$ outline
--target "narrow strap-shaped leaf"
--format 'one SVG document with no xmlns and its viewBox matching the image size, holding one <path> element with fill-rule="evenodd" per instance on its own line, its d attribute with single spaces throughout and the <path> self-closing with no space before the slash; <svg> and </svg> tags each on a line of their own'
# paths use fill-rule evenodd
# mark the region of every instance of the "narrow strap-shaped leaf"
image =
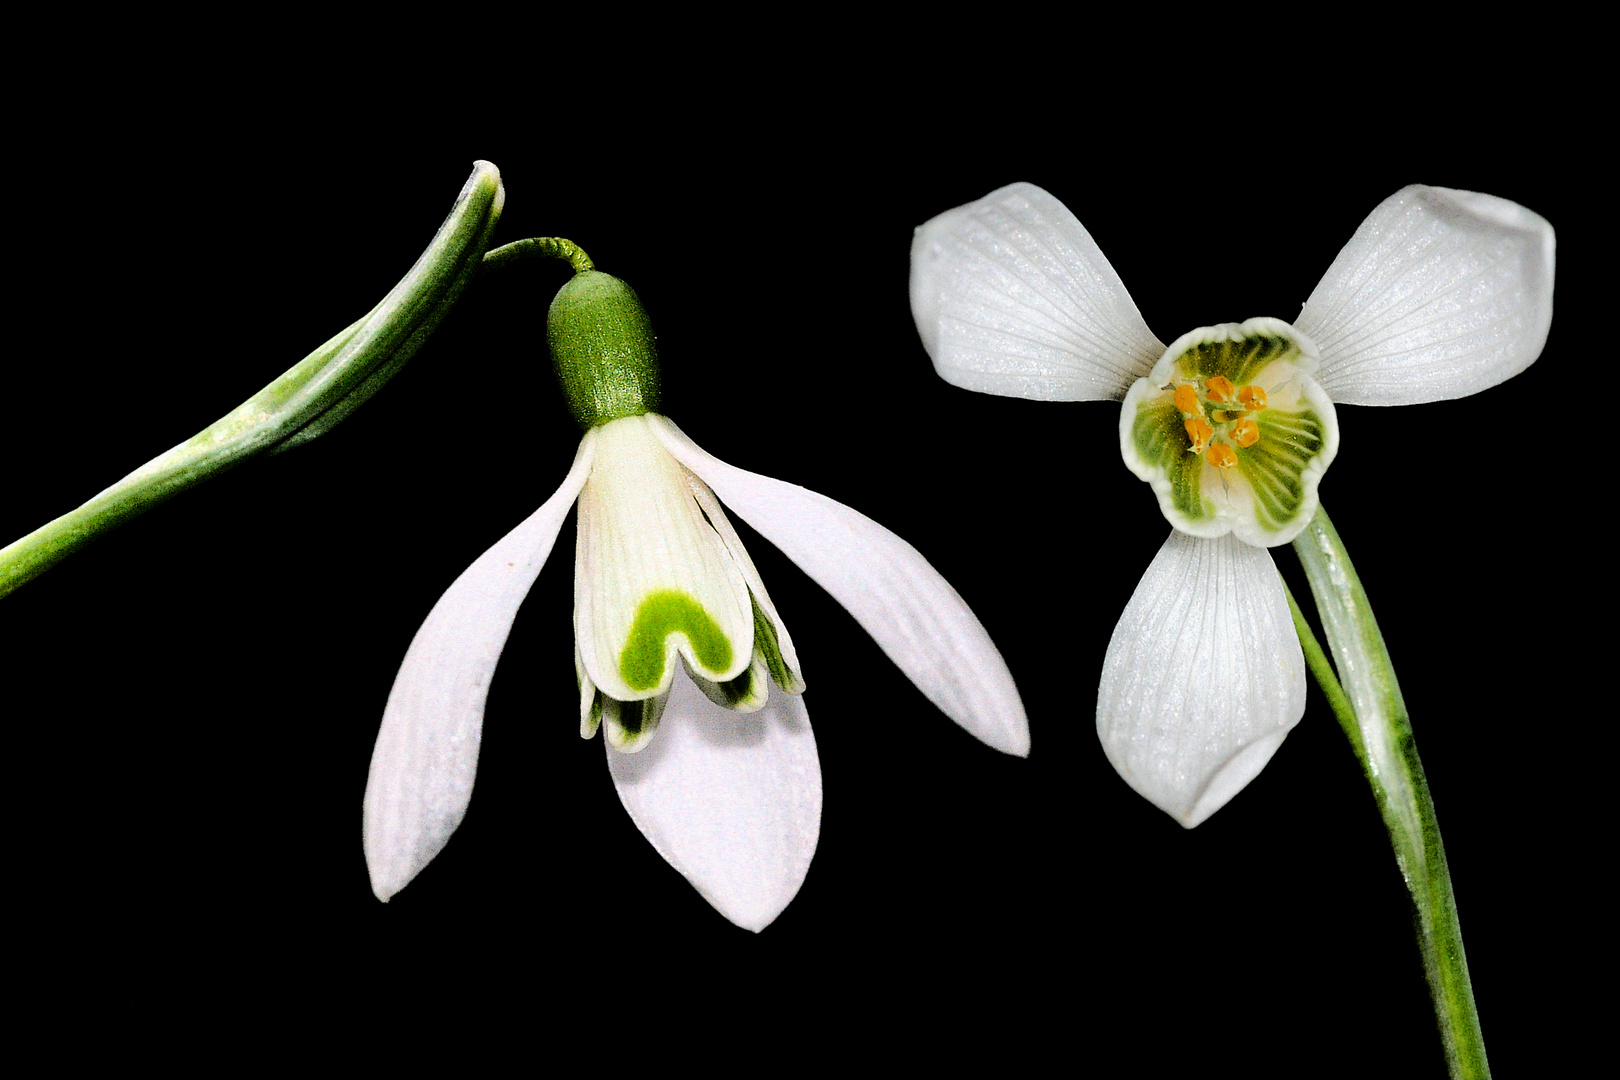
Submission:
<svg viewBox="0 0 1620 1080">
<path fill-rule="evenodd" d="M 430 245 L 403 279 L 364 318 L 345 328 L 234 410 L 188 440 L 160 455 L 71 511 L 0 551 L 0 597 L 34 578 L 101 533 L 136 516 L 165 499 L 260 452 L 282 449 L 322 435 L 378 390 L 422 344 L 451 307 L 480 262 L 499 217 L 504 195 L 497 168 L 480 160 Z"/>
</svg>

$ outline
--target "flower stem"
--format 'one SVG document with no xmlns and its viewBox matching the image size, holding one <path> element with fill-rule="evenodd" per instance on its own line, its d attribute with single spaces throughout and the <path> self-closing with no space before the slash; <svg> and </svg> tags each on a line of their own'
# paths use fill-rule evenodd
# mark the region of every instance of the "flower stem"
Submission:
<svg viewBox="0 0 1620 1080">
<path fill-rule="evenodd" d="M 593 270 L 594 264 L 585 252 L 570 240 L 556 237 L 538 237 L 515 241 L 489 251 L 484 255 L 481 269 L 487 272 L 519 260 L 535 257 L 558 258 L 567 261 L 576 274 Z"/>
<path fill-rule="evenodd" d="M 1415 928 L 1451 1077 L 1487 1078 L 1490 1074 L 1469 976 L 1453 891 L 1435 811 L 1406 710 L 1388 652 L 1365 593 L 1342 542 L 1324 510 L 1320 509 L 1294 542 L 1345 685 L 1341 686 L 1297 605 L 1289 598 L 1307 661 L 1350 740 L 1374 794 L 1414 906 Z"/>
</svg>

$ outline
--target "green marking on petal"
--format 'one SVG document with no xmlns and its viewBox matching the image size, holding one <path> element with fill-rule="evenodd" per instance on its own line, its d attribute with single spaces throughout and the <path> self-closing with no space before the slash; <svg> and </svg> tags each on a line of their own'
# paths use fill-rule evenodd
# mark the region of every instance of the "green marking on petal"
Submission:
<svg viewBox="0 0 1620 1080">
<path fill-rule="evenodd" d="M 641 733 L 643 725 L 643 716 L 645 701 L 638 700 L 620 703 L 618 716 L 619 726 L 626 734 L 637 735 Z"/>
<path fill-rule="evenodd" d="M 721 672 L 732 664 L 734 649 L 714 618 L 690 595 L 674 590 L 659 590 L 649 594 L 641 601 L 619 660 L 620 673 L 630 687 L 638 691 L 653 689 L 662 682 L 665 669 L 667 637 L 674 633 L 682 633 L 690 644 L 694 660 L 708 671 Z"/>
<path fill-rule="evenodd" d="M 761 657 L 771 678 L 780 687 L 789 692 L 795 692 L 794 688 L 799 685 L 799 680 L 789 667 L 781 651 L 775 629 L 751 592 L 750 597 L 753 611 L 755 647 L 756 654 Z"/>
<path fill-rule="evenodd" d="M 749 666 L 735 678 L 722 682 L 716 682 L 692 673 L 688 665 L 688 671 L 699 690 L 712 702 L 721 707 L 742 713 L 750 713 L 762 707 L 768 699 L 770 680 L 762 657 L 756 652 L 751 659 Z"/>
<path fill-rule="evenodd" d="M 1184 353 L 1179 366 L 1190 376 L 1205 379 L 1218 376 L 1227 378 L 1235 385 L 1251 382 L 1262 368 L 1277 360 L 1295 360 L 1303 354 L 1295 342 L 1282 334 L 1251 330 L 1247 335 L 1237 340 L 1206 341 L 1195 344 Z"/>
<path fill-rule="evenodd" d="M 655 732 L 670 695 L 666 693 L 650 698 L 633 701 L 623 701 L 607 698 L 603 701 L 602 720 L 608 742 L 614 749 L 627 753 L 637 752 L 645 746 Z"/>
<path fill-rule="evenodd" d="M 580 736 L 584 739 L 593 738 L 601 722 L 603 695 L 589 680 L 576 644 L 575 659 L 576 689 L 580 702 Z"/>
<path fill-rule="evenodd" d="M 1186 433 L 1182 413 L 1171 403 L 1146 403 L 1138 408 L 1132 427 L 1132 438 L 1137 453 L 1143 461 L 1163 469 L 1171 485 L 1171 501 L 1177 511 L 1192 521 L 1206 520 L 1215 516 L 1215 505 L 1202 494 L 1200 483 L 1203 463 L 1202 458 L 1191 452 L 1191 441 Z"/>
<path fill-rule="evenodd" d="M 752 667 L 745 669 L 740 675 L 731 680 L 719 683 L 720 689 L 728 704 L 732 706 L 751 698 L 754 688 L 753 684 Z"/>
<path fill-rule="evenodd" d="M 1268 532 L 1275 532 L 1293 523 L 1308 495 L 1301 475 L 1326 444 L 1324 422 L 1314 411 L 1284 412 L 1267 409 L 1256 416 L 1261 434 L 1258 443 L 1238 454 L 1238 469 L 1255 494 L 1255 521 Z"/>
<path fill-rule="evenodd" d="M 603 697 L 600 691 L 594 691 L 589 709 L 581 719 L 580 726 L 580 738 L 589 739 L 595 735 L 601 722 L 602 714 L 602 701 Z"/>
</svg>

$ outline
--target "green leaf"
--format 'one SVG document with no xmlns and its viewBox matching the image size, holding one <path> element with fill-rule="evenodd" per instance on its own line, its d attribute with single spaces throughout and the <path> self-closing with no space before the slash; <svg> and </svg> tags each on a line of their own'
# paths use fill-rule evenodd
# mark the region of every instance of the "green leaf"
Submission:
<svg viewBox="0 0 1620 1080">
<path fill-rule="evenodd" d="M 428 248 L 399 283 L 366 316 L 339 332 L 234 410 L 189 439 L 137 469 L 74 510 L 0 550 L 0 597 L 44 572 L 93 538 L 176 494 L 259 453 L 274 452 L 307 442 L 330 430 L 379 389 L 417 351 L 453 305 L 483 257 L 505 200 L 498 169 L 480 160 Z"/>
</svg>

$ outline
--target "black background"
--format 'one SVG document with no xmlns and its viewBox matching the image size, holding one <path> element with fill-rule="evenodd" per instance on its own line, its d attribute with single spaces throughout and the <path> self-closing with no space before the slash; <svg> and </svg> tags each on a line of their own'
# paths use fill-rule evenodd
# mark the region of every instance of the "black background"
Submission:
<svg viewBox="0 0 1620 1080">
<path fill-rule="evenodd" d="M 245 466 L 158 509 L 0 602 L 12 749 L 12 890 L 28 969 L 138 1008 L 150 986 L 173 982 L 208 1000 L 410 1016 L 441 1001 L 502 1003 L 558 1043 L 673 1012 L 715 1029 L 876 1034 L 880 1052 L 907 1055 L 914 1044 L 1135 1062 L 1150 1076 L 1230 1063 L 1250 1075 L 1437 1075 L 1443 1070 L 1401 884 L 1366 785 L 1320 694 L 1263 775 L 1191 833 L 1132 793 L 1107 765 L 1094 736 L 1095 688 L 1111 627 L 1168 530 L 1149 490 L 1119 464 L 1113 403 L 1045 404 L 972 395 L 936 379 L 908 315 L 907 252 L 914 225 L 1015 179 L 1041 183 L 1085 222 L 1159 337 L 1261 314 L 1291 319 L 1357 223 L 1383 198 L 1412 181 L 1486 191 L 1534 208 L 1559 229 L 1557 310 L 1544 357 L 1521 377 L 1470 399 L 1408 408 L 1341 407 L 1342 450 L 1320 490 L 1375 602 L 1439 806 L 1485 1033 L 1501 1076 L 1560 1051 L 1576 1022 L 1568 979 L 1583 949 L 1587 670 L 1572 652 L 1606 587 L 1608 541 L 1590 528 L 1598 473 L 1574 475 L 1613 441 L 1582 405 L 1608 399 L 1584 328 L 1605 313 L 1581 156 L 1543 128 L 1544 101 L 1477 109 L 1424 92 L 1306 107 L 1281 87 L 1215 106 L 1197 93 L 1144 119 L 1091 87 L 1061 119 L 965 110 L 972 87 L 854 104 L 809 88 L 782 95 L 719 82 L 631 113 L 579 91 L 537 84 L 493 116 L 423 118 L 408 130 L 385 91 L 303 109 L 264 100 L 207 101 L 178 83 L 111 98 L 80 124 L 19 135 L 12 326 L 0 451 L 8 463 L 0 535 L 22 535 L 222 414 L 378 300 L 419 254 L 478 156 L 501 167 L 509 198 L 496 240 L 567 235 L 640 292 L 660 333 L 668 414 L 716 457 L 829 494 L 909 538 L 975 607 L 1018 679 L 1034 733 L 1028 761 L 991 752 L 936 712 L 833 601 L 768 544 L 742 530 L 802 656 L 826 788 L 820 849 L 800 896 L 763 935 L 731 927 L 654 854 L 620 809 L 596 742 L 577 739 L 570 646 L 571 522 L 518 619 L 490 695 L 478 787 L 465 823 L 441 857 L 386 907 L 370 896 L 360 844 L 360 801 L 381 706 L 413 631 L 457 573 L 555 490 L 578 442 L 544 355 L 543 314 L 566 269 L 535 262 L 480 283 L 396 381 L 315 445 Z M 1306 590 L 1290 549 L 1274 552 L 1297 596 Z"/>
</svg>

